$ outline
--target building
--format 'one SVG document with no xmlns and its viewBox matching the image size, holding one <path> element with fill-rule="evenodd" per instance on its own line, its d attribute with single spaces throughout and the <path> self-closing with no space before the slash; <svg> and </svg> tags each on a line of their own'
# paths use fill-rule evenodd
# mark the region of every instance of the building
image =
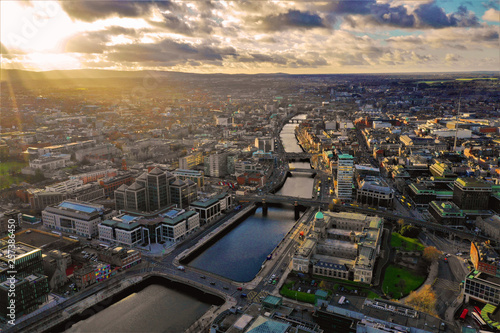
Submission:
<svg viewBox="0 0 500 333">
<path fill-rule="evenodd" d="M 461 210 L 452 202 L 448 201 L 444 202 L 436 201 L 432 201 L 429 206 L 429 212 L 434 218 L 437 222 L 444 225 L 459 226 L 459 225 L 463 226 L 465 222 L 465 216 Z"/>
<path fill-rule="evenodd" d="M 75 270 L 73 274 L 73 279 L 75 280 L 75 284 L 79 291 L 80 290 L 84 289 L 87 287 L 95 283 L 96 283 L 96 276 L 94 267 L 91 265 L 84 265 L 84 266 L 80 268 Z"/>
<path fill-rule="evenodd" d="M 29 161 L 29 167 L 35 169 L 39 169 L 44 171 L 47 170 L 54 170 L 64 168 L 66 165 L 67 160 L 69 160 L 69 156 L 66 158 L 59 156 L 55 157 L 49 156 L 45 157 L 41 157 L 37 159 Z"/>
<path fill-rule="evenodd" d="M 500 306 L 500 257 L 494 248 L 490 245 L 489 241 L 482 243 L 471 242 L 470 256 L 475 270 L 471 271 L 465 278 L 464 293 L 467 303 L 472 299 L 486 304 L 485 309 L 488 307 L 492 308 Z M 490 327 L 498 324 L 498 316 L 492 320 L 491 313 L 483 314 L 482 310 L 481 315 Z"/>
<path fill-rule="evenodd" d="M 148 211 L 155 211 L 168 206 L 170 202 L 169 184 L 173 177 L 169 172 L 163 171 L 157 167 L 156 167 L 147 174 L 147 180 L 146 184 L 148 200 Z"/>
<path fill-rule="evenodd" d="M 114 198 L 114 193 L 120 186 L 124 184 L 128 186 L 129 185 L 131 185 L 134 180 L 133 176 L 128 172 L 122 174 L 114 176 L 115 177 L 106 178 L 99 180 L 99 185 L 103 188 L 104 192 L 104 196 L 107 198 Z"/>
<path fill-rule="evenodd" d="M 406 332 L 409 333 L 437 333 L 447 331 L 445 322 L 438 318 L 426 313 L 417 311 L 411 307 L 400 303 L 387 300 L 377 299 L 369 299 L 364 297 L 354 296 L 333 295 L 331 298 L 323 300 L 319 299 L 316 304 L 316 310 L 313 315 L 316 319 L 315 320 L 321 327 L 325 329 L 329 328 L 328 332 L 362 333 Z"/>
<path fill-rule="evenodd" d="M 353 156 L 346 154 L 340 154 L 338 157 L 337 182 L 336 193 L 339 200 L 346 201 L 352 201 L 353 183 Z"/>
<path fill-rule="evenodd" d="M 71 254 L 56 250 L 52 250 L 46 254 L 42 254 L 42 258 L 44 267 L 44 271 L 47 276 L 50 289 L 55 289 L 60 287 L 64 285 L 68 280 L 66 273 L 66 269 L 72 264 Z"/>
<path fill-rule="evenodd" d="M 313 274 L 339 279 L 352 280 L 368 284 L 372 281 L 377 257 L 380 251 L 383 229 L 383 221 L 377 217 L 368 217 L 360 214 L 317 212 L 312 227 L 306 240 L 297 251 L 292 260 L 294 270 L 300 272 L 307 273 L 312 269 Z"/>
<path fill-rule="evenodd" d="M 173 172 L 173 174 L 175 177 L 184 181 L 188 179 L 195 183 L 199 187 L 197 188 L 202 188 L 204 185 L 204 175 L 203 171 L 194 170 L 178 169 Z"/>
<path fill-rule="evenodd" d="M 71 200 L 66 200 L 58 205 L 50 206 L 46 207 L 42 214 L 43 225 L 48 228 L 58 230 L 75 234 L 89 238 L 98 235 L 98 224 L 105 220 L 110 218 L 115 215 L 115 211 L 106 208 L 102 205 L 88 203 Z"/>
<path fill-rule="evenodd" d="M 275 151 L 274 150 L 274 138 L 270 137 L 256 137 L 255 140 L 255 147 L 259 150 L 261 150 L 266 153 Z"/>
<path fill-rule="evenodd" d="M 212 222 L 216 220 L 225 210 L 229 209 L 232 205 L 232 197 L 228 194 L 224 193 L 222 194 L 216 195 L 211 198 L 207 198 L 201 199 L 190 204 L 190 208 L 198 213 L 200 221 L 200 225 L 204 225 Z"/>
<path fill-rule="evenodd" d="M 122 215 L 105 220 L 98 224 L 98 229 L 99 239 L 110 243 L 117 244 L 128 247 L 132 247 L 143 243 L 145 238 L 144 233 L 144 229 L 142 225 L 139 221 L 142 218 L 123 214 Z"/>
<path fill-rule="evenodd" d="M 3 319 L 10 320 L 8 316 L 9 311 L 8 307 L 13 301 L 15 305 L 15 315 L 17 319 L 24 315 L 32 312 L 38 309 L 40 305 L 44 304 L 48 300 L 49 288 L 47 276 L 36 273 L 20 278 L 17 274 L 14 279 L 9 279 L 0 283 L 0 315 Z M 13 284 L 15 292 L 9 292 Z"/>
<path fill-rule="evenodd" d="M 200 220 L 199 213 L 192 210 L 186 211 L 183 209 L 173 209 L 161 215 L 164 217 L 160 225 L 160 229 L 161 241 L 177 242 L 198 229 L 200 225 Z"/>
<path fill-rule="evenodd" d="M 123 209 L 141 212 L 147 211 L 147 200 L 146 187 L 138 182 L 134 182 L 134 183 L 126 188 L 123 184 L 115 193 L 115 197 L 116 209 Z M 124 198 L 124 207 L 121 207 L 120 203 L 122 202 L 122 198 L 121 189 L 125 189 L 123 194 Z"/>
<path fill-rule="evenodd" d="M 141 252 L 137 250 L 133 249 L 128 249 L 120 246 L 116 246 L 99 252 L 98 255 L 99 260 L 110 264 L 114 266 L 126 269 L 135 265 L 141 262 Z"/>
<path fill-rule="evenodd" d="M 500 241 L 500 215 L 494 215 L 484 219 L 479 217 L 476 221 L 476 227 L 480 229 L 482 234 L 486 235 L 487 236 L 491 239 L 493 240 Z"/>
<path fill-rule="evenodd" d="M 171 204 L 172 187 L 172 183 L 176 179 L 172 174 L 157 167 L 153 167 L 148 173 L 141 174 L 130 186 L 123 184 L 115 190 L 115 204 L 117 210 L 123 210 L 139 212 L 153 212 L 158 211 L 167 207 Z"/>
<path fill-rule="evenodd" d="M 217 178 L 224 177 L 227 173 L 227 153 L 217 153 L 204 157 L 204 171 L 205 175 L 212 177 L 219 177 Z"/>
<path fill-rule="evenodd" d="M 180 179 L 176 179 L 169 184 L 171 203 L 177 205 L 178 208 L 184 208 L 184 209 L 188 208 L 190 204 L 196 200 L 197 196 L 197 186 L 194 182 L 189 179 L 184 181 Z"/>
<path fill-rule="evenodd" d="M 10 303 L 11 298 L 15 300 L 15 305 L 16 318 L 28 313 L 35 311 L 39 306 L 47 301 L 49 290 L 47 276 L 43 275 L 44 271 L 42 257 L 41 249 L 17 241 L 14 258 L 9 257 L 12 253 L 9 252 L 8 243 L 2 240 L 0 247 L 0 317 L 5 319 L 8 311 L 7 307 Z M 9 259 L 14 260 L 15 264 L 15 278 L 11 278 L 12 274 Z M 14 296 L 9 290 L 12 284 L 16 287 Z"/>
<path fill-rule="evenodd" d="M 188 170 L 193 169 L 198 165 L 202 164 L 204 161 L 204 157 L 202 152 L 197 152 L 192 154 L 179 158 L 179 169 L 184 170 Z"/>
<path fill-rule="evenodd" d="M 255 161 L 251 161 L 244 160 L 235 162 L 235 174 L 237 175 L 247 173 L 257 173 L 262 174 L 263 172 L 263 168 L 262 164 Z"/>
<path fill-rule="evenodd" d="M 105 221 L 99 224 L 99 239 L 113 244 L 117 244 L 129 248 L 138 245 L 165 242 L 177 242 L 186 238 L 185 237 L 198 229 L 200 225 L 199 215 L 196 211 L 177 208 L 172 208 L 153 217 L 139 216 L 124 214 Z"/>
<path fill-rule="evenodd" d="M 44 272 L 41 249 L 30 245 L 19 242 L 16 242 L 16 250 L 14 259 L 15 263 L 16 277 L 21 278 L 34 274 L 43 274 Z M 9 268 L 9 258 L 8 243 L 5 241 L 1 241 L 0 250 L 0 281 L 4 281 L 11 275 L 8 274 Z"/>
<path fill-rule="evenodd" d="M 393 191 L 389 185 L 385 181 L 378 177 L 367 176 L 362 180 L 360 181 L 358 190 L 357 191 L 357 202 L 361 204 L 366 204 L 371 206 L 392 208 L 393 204 L 394 195 Z"/>
<path fill-rule="evenodd" d="M 117 148 L 114 144 L 108 143 L 110 144 L 95 145 L 97 146 L 86 148 L 80 149 L 75 151 L 75 156 L 76 160 L 80 162 L 86 159 L 93 161 L 98 161 L 107 160 L 122 154 L 122 151 Z"/>
<path fill-rule="evenodd" d="M 459 178 L 454 181 L 453 201 L 460 209 L 467 210 L 487 210 L 489 201 L 492 191 L 492 186 L 491 184 L 476 178 Z"/>
<path fill-rule="evenodd" d="M 81 174 L 69 176 L 69 179 L 78 179 L 83 181 L 83 184 L 87 184 L 87 183 L 96 181 L 103 178 L 109 178 L 117 176 L 117 169 L 113 168 L 109 169 L 97 170 Z"/>
</svg>

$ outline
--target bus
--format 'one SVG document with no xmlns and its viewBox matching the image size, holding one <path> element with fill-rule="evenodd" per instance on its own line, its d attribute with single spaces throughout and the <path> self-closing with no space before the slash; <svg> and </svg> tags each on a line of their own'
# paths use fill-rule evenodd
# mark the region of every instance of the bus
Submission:
<svg viewBox="0 0 500 333">
<path fill-rule="evenodd" d="M 459 321 L 464 321 L 469 311 L 468 309 L 464 309 L 461 314 L 459 318 L 461 320 Z"/>
<path fill-rule="evenodd" d="M 79 240 L 79 238 L 75 236 L 70 236 L 68 237 L 75 240 Z"/>
<path fill-rule="evenodd" d="M 55 231 L 54 231 L 52 231 L 50 232 L 59 236 L 63 235 L 59 232 Z"/>
<path fill-rule="evenodd" d="M 478 306 L 474 306 L 474 310 L 480 315 L 481 315 L 481 310 Z"/>
<path fill-rule="evenodd" d="M 483 320 L 479 314 L 475 312 L 471 312 L 471 315 L 476 322 L 480 327 L 481 328 L 483 328 L 487 326 L 486 322 Z"/>
<path fill-rule="evenodd" d="M 109 247 L 109 245 L 103 244 L 99 244 L 100 247 L 104 249 L 108 249 Z"/>
</svg>

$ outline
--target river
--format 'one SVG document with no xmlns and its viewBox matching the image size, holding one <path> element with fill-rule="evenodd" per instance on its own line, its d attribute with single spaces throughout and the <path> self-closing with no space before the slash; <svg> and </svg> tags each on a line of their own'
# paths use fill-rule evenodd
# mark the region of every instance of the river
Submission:
<svg viewBox="0 0 500 333">
<path fill-rule="evenodd" d="M 157 332 L 174 333 L 183 332 L 209 309 L 212 304 L 201 301 L 190 295 L 158 284 L 151 284 L 143 289 L 133 293 L 101 311 L 94 314 L 88 318 L 77 322 L 64 332 L 70 333 L 83 332 Z M 65 327 L 69 327 L 70 323 L 65 323 Z"/>
<path fill-rule="evenodd" d="M 295 222 L 294 210 L 292 205 L 270 205 L 267 216 L 263 216 L 261 207 L 257 208 L 256 212 L 250 216 L 197 257 L 190 262 L 189 266 L 200 269 L 240 282 L 247 282 L 252 280 L 259 271 L 268 254 L 273 250 L 293 226 Z M 312 198 L 313 179 L 310 174 L 294 172 L 288 177 L 280 190 L 275 194 Z M 286 152 L 301 152 L 302 148 L 298 145 L 294 132 L 295 124 L 286 124 L 281 132 L 281 136 Z M 310 168 L 310 164 L 306 162 L 293 162 L 289 167 L 302 168 Z M 297 116 L 301 118 L 306 116 Z"/>
</svg>

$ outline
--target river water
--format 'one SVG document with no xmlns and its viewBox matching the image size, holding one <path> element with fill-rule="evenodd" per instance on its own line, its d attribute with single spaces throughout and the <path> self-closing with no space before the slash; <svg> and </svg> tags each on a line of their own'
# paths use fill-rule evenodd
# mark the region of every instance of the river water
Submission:
<svg viewBox="0 0 500 333">
<path fill-rule="evenodd" d="M 152 284 L 139 291 L 128 296 L 86 319 L 78 322 L 65 331 L 74 333 L 79 332 L 157 332 L 174 333 L 183 332 L 209 309 L 211 304 L 203 302 L 185 293 L 156 284 Z"/>
</svg>

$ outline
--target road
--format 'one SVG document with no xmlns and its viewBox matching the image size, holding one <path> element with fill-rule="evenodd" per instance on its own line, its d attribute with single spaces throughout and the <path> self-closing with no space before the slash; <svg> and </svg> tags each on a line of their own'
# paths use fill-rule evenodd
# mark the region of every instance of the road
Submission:
<svg viewBox="0 0 500 333">
<path fill-rule="evenodd" d="M 468 251 L 467 247 L 462 243 L 454 242 L 447 239 L 436 236 L 428 232 L 423 232 L 421 236 L 423 243 L 434 247 L 443 252 L 443 256 L 438 260 L 438 272 L 436 280 L 433 282 L 432 287 L 437 296 L 436 309 L 440 317 L 452 322 L 453 320 L 447 310 L 460 295 L 460 284 L 465 278 L 469 271 L 466 256 L 456 256 L 455 254 L 459 251 L 464 253 Z"/>
</svg>

